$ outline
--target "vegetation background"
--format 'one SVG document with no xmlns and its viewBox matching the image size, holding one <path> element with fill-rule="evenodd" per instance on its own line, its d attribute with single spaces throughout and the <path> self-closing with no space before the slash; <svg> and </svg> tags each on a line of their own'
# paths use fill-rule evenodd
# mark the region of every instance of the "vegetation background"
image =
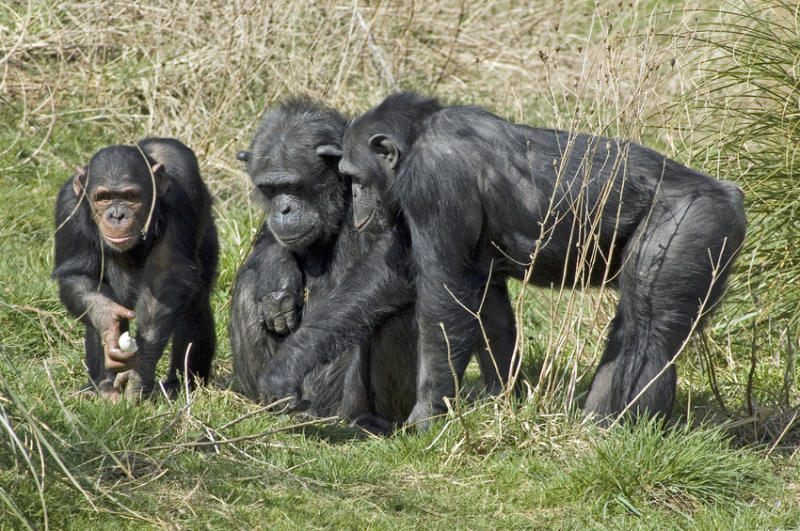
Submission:
<svg viewBox="0 0 800 531">
<path fill-rule="evenodd" d="M 0 4 L 0 503 L 1 529 L 170 528 L 692 528 L 797 528 L 800 521 L 796 353 L 799 346 L 800 264 L 795 246 L 800 230 L 795 164 L 800 138 L 800 18 L 797 5 L 779 0 L 761 2 L 587 1 L 579 2 L 488 0 L 265 2 L 176 0 L 53 2 L 9 0 Z M 455 413 L 423 434 L 401 434 L 385 439 L 367 438 L 334 421 L 268 414 L 231 390 L 227 318 L 232 280 L 263 215 L 234 153 L 247 146 L 263 111 L 290 94 L 305 93 L 355 116 L 400 88 L 413 88 L 447 102 L 479 104 L 512 121 L 631 138 L 717 177 L 738 182 L 746 191 L 750 233 L 725 300 L 705 334 L 692 341 L 679 357 L 679 395 L 672 424 L 665 429 L 650 422 L 600 430 L 584 420 L 578 408 L 602 346 L 616 295 L 606 290 L 533 289 L 513 283 L 523 332 L 524 394 L 513 403 L 475 396 L 453 403 Z M 176 136 L 195 150 L 216 201 L 214 211 L 222 242 L 220 275 L 214 297 L 219 344 L 214 384 L 187 397 L 138 405 L 87 400 L 72 394 L 84 381 L 82 327 L 65 313 L 51 279 L 54 199 L 59 186 L 102 145 L 132 142 L 150 135 Z"/>
</svg>

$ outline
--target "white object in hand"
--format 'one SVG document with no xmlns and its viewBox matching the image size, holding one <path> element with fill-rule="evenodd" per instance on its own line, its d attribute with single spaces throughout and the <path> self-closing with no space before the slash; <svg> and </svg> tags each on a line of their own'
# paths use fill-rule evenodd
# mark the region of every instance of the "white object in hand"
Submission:
<svg viewBox="0 0 800 531">
<path fill-rule="evenodd" d="M 138 346 L 134 338 L 130 336 L 129 332 L 124 332 L 119 339 L 119 345 L 120 349 L 130 353 L 136 353 L 138 350 Z"/>
</svg>

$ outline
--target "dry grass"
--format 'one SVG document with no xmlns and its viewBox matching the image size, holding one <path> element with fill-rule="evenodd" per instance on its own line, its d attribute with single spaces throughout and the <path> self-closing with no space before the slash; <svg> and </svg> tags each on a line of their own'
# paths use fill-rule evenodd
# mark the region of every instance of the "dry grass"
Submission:
<svg viewBox="0 0 800 531">
<path fill-rule="evenodd" d="M 697 68 L 688 68 L 708 51 L 693 46 L 699 19 L 717 14 L 675 12 L 656 3 L 601 1 L 587 4 L 468 0 L 318 2 L 65 1 L 0 3 L 0 111 L 16 126 L 15 139 L 0 146 L 0 182 L 6 172 L 43 179 L 20 215 L 4 209 L 0 236 L 16 243 L 26 237 L 25 208 L 35 212 L 34 258 L 0 264 L 0 323 L 23 321 L 42 329 L 35 338 L 3 339 L 0 349 L 23 353 L 12 362 L 33 357 L 46 343 L 50 385 L 13 387 L 31 374 L 42 375 L 39 365 L 24 366 L 8 380 L 0 369 L 0 420 L 10 419 L 5 433 L 20 434 L 0 461 L 11 455 L 31 458 L 19 468 L 37 492 L 20 495 L 0 485 L 0 499 L 33 522 L 48 520 L 23 504 L 35 506 L 37 497 L 58 516 L 62 500 L 76 499 L 63 491 L 46 490 L 58 481 L 71 481 L 70 468 L 53 468 L 53 459 L 64 453 L 85 477 L 75 479 L 82 497 L 139 523 L 168 527 L 176 522 L 198 524 L 185 515 L 196 513 L 210 527 L 213 513 L 242 527 L 260 520 L 262 511 L 308 511 L 308 521 L 367 526 L 369 518 L 313 520 L 318 503 L 331 512 L 352 507 L 390 517 L 396 512 L 386 498 L 417 501 L 424 496 L 423 510 L 453 512 L 448 504 L 463 505 L 462 518 L 487 497 L 480 486 L 505 476 L 509 486 L 499 499 L 490 498 L 498 514 L 512 518 L 521 513 L 532 522 L 547 511 L 524 495 L 542 498 L 548 487 L 539 480 L 585 453 L 585 467 L 596 470 L 590 451 L 604 435 L 574 419 L 574 407 L 599 354 L 615 304 L 615 294 L 596 290 L 518 288 L 527 396 L 511 407 L 501 401 L 461 402 L 455 404 L 458 413 L 432 433 L 333 447 L 324 436 L 310 442 L 293 424 L 260 415 L 256 407 L 219 388 L 205 389 L 176 404 L 149 405 L 141 410 L 115 404 L 109 410 L 64 396 L 63 387 L 84 379 L 78 359 L 81 329 L 66 317 L 46 279 L 51 243 L 39 235 L 48 233 L 52 197 L 41 192 L 106 143 L 129 143 L 148 135 L 178 136 L 197 152 L 203 174 L 216 197 L 215 216 L 223 239 L 223 257 L 215 302 L 221 340 L 217 383 L 230 372 L 224 332 L 231 279 L 250 241 L 261 211 L 249 195 L 249 183 L 233 154 L 248 144 L 259 116 L 272 103 L 293 93 L 306 93 L 354 116 L 376 103 L 395 88 L 412 88 L 447 101 L 480 104 L 513 121 L 636 139 L 697 167 L 714 168 L 707 155 L 687 149 L 701 98 L 676 106 L 679 96 L 698 84 Z M 798 438 L 792 404 L 760 421 L 746 393 L 748 348 L 721 330 L 713 330 L 708 361 L 723 365 L 729 410 L 722 417 L 734 417 L 745 441 L 768 439 L 783 448 Z M 760 348 L 778 358 L 796 340 L 789 329 L 774 327 L 767 314 Z M 566 502 L 553 512 L 556 525 L 567 525 L 558 519 L 598 525 L 605 507 L 586 516 Z M 41 276 L 40 285 L 25 286 L 13 276 L 27 266 Z M 696 370 L 680 382 L 679 388 L 706 391 L 706 381 L 698 381 Z M 718 317 L 727 324 L 752 310 L 724 309 Z M 462 497 L 441 500 L 440 492 L 457 486 Z M 244 487 L 251 481 L 266 493 L 263 497 Z M 786 391 L 794 389 L 794 373 L 787 374 Z M 624 449 L 625 435 L 611 441 Z M 693 396 L 681 397 L 690 412 Z M 611 479 L 602 486 L 615 495 Z M 14 198 L 28 197 L 14 187 Z M 65 129 L 89 134 L 64 135 Z M 84 460 L 85 447 L 96 452 Z M 175 508 L 149 516 L 163 506 Z"/>
<path fill-rule="evenodd" d="M 16 167 L 41 157 L 62 167 L 65 174 L 81 160 L 66 160 L 50 137 L 55 126 L 93 124 L 97 136 L 76 140 L 87 155 L 108 142 L 130 142 L 147 135 L 177 136 L 197 151 L 204 176 L 217 198 L 216 217 L 239 260 L 245 252 L 261 210 L 251 202 L 249 183 L 232 154 L 248 144 L 258 117 L 271 103 L 292 93 L 307 93 L 351 114 L 360 113 L 397 88 L 414 88 L 453 101 L 484 105 L 513 121 L 627 137 L 662 149 L 680 159 L 690 159 L 680 127 L 691 108 L 673 105 L 679 95 L 694 87 L 699 77 L 688 65 L 697 64 L 701 53 L 693 42 L 700 17 L 714 18 L 717 13 L 686 11 L 637 2 L 600 2 L 577 7 L 482 0 L 417 2 L 321 2 L 308 5 L 291 0 L 262 3 L 235 1 L 227 3 L 154 0 L 133 5 L 127 2 L 17 2 L 0 10 L 0 91 L 9 111 L 18 115 L 19 139 L 38 138 L 39 149 L 20 153 Z M 531 393 L 539 399 L 557 397 L 562 412 L 571 409 L 580 382 L 599 354 L 615 302 L 614 293 L 563 289 L 536 295 L 544 304 L 517 307 L 527 322 L 558 323 L 536 338 L 545 357 Z M 222 271 L 221 285 L 226 288 L 236 267 Z M 18 149 L 13 141 L 2 152 Z"/>
<path fill-rule="evenodd" d="M 271 103 L 292 93 L 307 93 L 351 114 L 359 113 L 398 88 L 414 88 L 449 101 L 482 104 L 513 121 L 627 137 L 654 146 L 681 160 L 714 165 L 687 147 L 703 110 L 714 109 L 706 92 L 691 92 L 702 78 L 703 54 L 721 55 L 722 51 L 695 46 L 702 20 L 716 20 L 717 12 L 687 10 L 681 13 L 654 3 L 600 1 L 582 6 L 488 1 L 319 2 L 308 5 L 291 0 L 262 3 L 235 1 L 227 3 L 153 0 L 148 2 L 14 2 L 0 8 L 0 102 L 18 123 L 17 141 L 0 148 L 0 154 L 20 152 L 10 171 L 42 158 L 67 172 L 80 161 L 66 158 L 51 137 L 55 128 L 91 125 L 97 134 L 73 140 L 87 156 L 106 142 L 130 142 L 147 135 L 178 136 L 197 152 L 204 175 L 216 197 L 216 216 L 236 260 L 221 272 L 220 286 L 226 290 L 261 214 L 249 195 L 249 183 L 232 154 L 248 144 L 258 117 Z M 615 302 L 614 293 L 563 289 L 550 292 L 535 291 L 538 305 L 519 304 L 520 323 L 546 323 L 545 330 L 521 351 L 529 358 L 535 348 L 545 358 L 532 376 L 532 397 L 547 400 L 547 410 L 569 411 L 601 349 Z M 697 95 L 682 106 L 673 104 L 684 92 Z M 20 149 L 31 137 L 38 140 L 35 151 Z M 34 312 L 40 321 L 48 314 Z"/>
<path fill-rule="evenodd" d="M 0 85 L 3 94 L 19 103 L 24 135 L 35 126 L 45 147 L 47 134 L 58 121 L 96 123 L 118 142 L 130 142 L 144 135 L 176 135 L 196 150 L 208 177 L 219 196 L 241 198 L 243 180 L 232 153 L 248 143 L 256 119 L 271 102 L 292 93 L 308 93 L 350 113 L 359 113 L 396 88 L 414 88 L 453 101 L 471 102 L 492 108 L 514 120 L 541 123 L 565 128 L 575 124 L 601 132 L 608 127 L 635 137 L 679 87 L 669 62 L 681 54 L 669 42 L 656 38 L 654 28 L 664 28 L 665 15 L 642 21 L 643 6 L 610 2 L 578 9 L 485 1 L 383 2 L 365 6 L 357 2 L 320 2 L 309 6 L 292 0 L 263 3 L 157 2 L 74 2 L 32 3 L 0 11 L 6 21 L 1 34 Z"/>
</svg>

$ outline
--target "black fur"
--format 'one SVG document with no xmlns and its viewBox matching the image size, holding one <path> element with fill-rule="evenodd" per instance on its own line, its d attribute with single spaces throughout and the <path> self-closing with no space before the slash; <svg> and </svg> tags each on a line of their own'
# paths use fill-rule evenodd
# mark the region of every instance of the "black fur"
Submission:
<svg viewBox="0 0 800 531">
<path fill-rule="evenodd" d="M 484 110 L 466 106 L 446 107 L 414 93 L 399 93 L 355 120 L 345 135 L 340 171 L 351 176 L 359 199 L 353 206 L 358 222 L 369 225 L 372 189 L 393 190 L 394 209 L 403 213 L 410 230 L 418 296 L 415 310 L 419 327 L 419 372 L 416 403 L 407 423 L 422 423 L 445 408 L 443 399 L 455 393 L 451 362 L 459 379 L 463 374 L 471 351 L 481 339 L 478 322 L 460 306 L 477 309 L 491 270 L 492 283 L 510 276 L 521 278 L 535 254 L 531 281 L 537 285 L 596 285 L 604 282 L 620 287 L 620 301 L 605 351 L 591 385 L 585 408 L 603 418 L 622 412 L 642 391 L 631 413 L 670 417 L 677 378 L 671 365 L 650 385 L 650 381 L 671 361 L 697 320 L 721 298 L 724 282 L 746 233 L 741 189 L 734 184 L 713 179 L 632 142 L 512 124 Z"/>
</svg>

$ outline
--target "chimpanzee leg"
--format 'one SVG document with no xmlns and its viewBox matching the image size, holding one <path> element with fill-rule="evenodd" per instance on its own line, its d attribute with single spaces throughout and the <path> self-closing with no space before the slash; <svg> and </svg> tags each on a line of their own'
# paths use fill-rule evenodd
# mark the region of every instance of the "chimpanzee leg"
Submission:
<svg viewBox="0 0 800 531">
<path fill-rule="evenodd" d="M 211 365 L 215 350 L 216 340 L 213 318 L 210 302 L 206 296 L 206 301 L 196 301 L 188 306 L 184 315 L 174 331 L 170 367 L 165 386 L 170 394 L 178 390 L 175 386 L 181 386 L 176 373 L 183 373 L 186 367 L 189 373 L 185 375 L 189 382 L 190 389 L 194 388 L 195 378 L 199 378 L 202 383 L 207 383 L 211 370 Z"/>
<path fill-rule="evenodd" d="M 482 292 L 482 282 L 474 272 L 460 271 L 431 262 L 430 266 L 420 265 L 417 285 L 418 293 L 416 312 L 419 330 L 417 395 L 415 404 L 405 424 L 427 429 L 430 418 L 447 411 L 443 397 L 454 397 L 456 389 L 456 381 L 461 379 L 480 336 L 480 327 L 477 319 L 467 313 L 464 306 L 472 311 L 477 310 Z M 447 270 L 447 275 L 441 274 Z"/>
<path fill-rule="evenodd" d="M 350 418 L 354 419 L 355 425 L 374 434 L 390 434 L 407 419 L 415 402 L 416 393 L 417 355 L 417 337 L 415 316 L 412 308 L 406 308 L 385 321 L 377 328 L 368 343 L 368 348 L 359 359 L 358 370 L 351 373 L 359 375 L 358 386 L 345 385 L 343 404 L 364 397 L 361 410 L 351 407 Z M 353 381 L 346 377 L 346 382 Z"/>
<path fill-rule="evenodd" d="M 191 294 L 181 293 L 179 289 L 167 288 L 168 281 L 171 280 L 174 286 L 179 286 L 177 279 L 167 279 L 159 286 L 148 286 L 144 289 L 137 302 L 136 311 L 138 325 L 136 335 L 138 346 L 138 363 L 132 371 L 125 389 L 126 396 L 135 399 L 148 397 L 155 387 L 155 377 L 157 365 L 171 336 L 176 335 L 177 326 L 183 326 L 182 317 L 187 309 L 179 301 L 193 301 Z M 177 382 L 175 375 L 170 375 L 170 386 Z M 186 348 L 185 340 L 179 339 L 179 344 L 182 340 L 184 345 L 177 345 L 176 348 Z"/>
<path fill-rule="evenodd" d="M 600 418 L 604 418 L 612 414 L 612 397 L 613 379 L 624 337 L 622 322 L 622 315 L 618 314 L 612 321 L 606 347 L 591 382 L 589 391 L 584 405 L 584 409 L 595 414 Z"/>
<path fill-rule="evenodd" d="M 266 330 L 256 296 L 258 275 L 251 269 L 247 269 L 243 266 L 237 276 L 232 298 L 229 330 L 233 371 L 240 392 L 254 400 L 260 399 L 257 383 L 266 363 L 276 353 L 281 337 Z"/>
<path fill-rule="evenodd" d="M 481 347 L 478 351 L 478 358 L 484 382 L 489 392 L 494 393 L 499 393 L 508 381 L 511 371 L 511 364 L 516 338 L 516 330 L 514 313 L 509 300 L 507 288 L 504 276 L 491 280 L 480 315 L 484 330 L 489 343 L 488 349 L 483 338 L 478 340 Z"/>
<path fill-rule="evenodd" d="M 233 371 L 241 392 L 253 400 L 262 399 L 258 390 L 258 379 L 268 361 L 274 356 L 283 340 L 299 325 L 303 296 L 304 278 L 291 251 L 281 245 L 270 231 L 265 222 L 257 234 L 251 253 L 239 269 L 234 284 L 229 325 Z"/>
<path fill-rule="evenodd" d="M 631 317 L 642 308 L 626 300 L 620 303 L 617 315 L 614 319 L 606 348 L 591 383 L 584 409 L 595 414 L 602 419 L 621 413 L 643 388 L 647 389 L 631 408 L 632 417 L 658 415 L 664 418 L 669 418 L 674 400 L 676 385 L 676 374 L 674 365 L 665 368 L 688 335 L 692 325 L 692 318 L 687 315 L 683 326 L 676 322 L 670 325 L 657 318 L 651 318 L 642 312 L 638 323 Z"/>
<path fill-rule="evenodd" d="M 104 350 L 99 332 L 92 326 L 87 324 L 85 327 L 85 363 L 87 367 L 89 376 L 89 381 L 81 390 L 95 389 L 99 391 L 112 391 L 114 379 L 116 374 L 105 369 L 105 361 Z M 127 329 L 127 322 L 121 322 L 121 328 L 123 332 Z"/>
<path fill-rule="evenodd" d="M 666 418 L 670 417 L 676 389 L 676 372 L 673 364 L 664 370 L 689 335 L 694 321 L 699 318 L 697 301 L 692 310 L 686 311 L 670 305 L 670 301 L 659 301 L 656 305 L 646 297 L 627 297 L 623 295 L 619 306 L 615 333 L 621 340 L 610 347 L 619 347 L 619 353 L 613 361 L 613 374 L 611 378 L 611 394 L 608 401 L 609 413 L 618 414 L 636 399 L 630 410 L 634 418 L 641 416 L 649 417 L 657 415 Z M 629 278 L 624 280 L 621 289 L 636 289 L 641 295 L 644 284 L 634 285 Z M 696 295 L 695 302 L 706 294 L 687 292 L 687 296 Z M 650 297 L 659 297 L 655 293 L 651 286 Z M 661 308 L 656 312 L 652 312 L 655 305 Z"/>
<path fill-rule="evenodd" d="M 370 408 L 367 383 L 369 372 L 369 362 L 367 358 L 369 350 L 367 346 L 362 345 L 345 354 L 349 359 L 343 381 L 343 390 L 341 404 L 339 408 L 338 415 L 344 418 L 356 419 L 363 414 L 369 412 Z"/>
<path fill-rule="evenodd" d="M 343 382 L 343 390 L 341 404 L 337 414 L 343 418 L 353 420 L 351 425 L 376 435 L 388 435 L 392 433 L 393 427 L 391 423 L 381 418 L 373 411 L 368 384 L 370 373 L 370 350 L 367 344 L 354 349 L 352 353 L 348 353 L 351 357 Z"/>
<path fill-rule="evenodd" d="M 591 386 L 585 407 L 601 416 L 620 413 L 636 399 L 630 410 L 634 417 L 641 415 L 670 417 L 675 395 L 676 377 L 674 365 L 664 369 L 674 358 L 704 312 L 708 312 L 720 297 L 729 266 L 744 238 L 744 217 L 739 211 L 726 212 L 726 204 L 713 196 L 699 195 L 656 204 L 625 250 L 625 260 L 620 277 L 620 302 L 608 346 Z"/>
</svg>

